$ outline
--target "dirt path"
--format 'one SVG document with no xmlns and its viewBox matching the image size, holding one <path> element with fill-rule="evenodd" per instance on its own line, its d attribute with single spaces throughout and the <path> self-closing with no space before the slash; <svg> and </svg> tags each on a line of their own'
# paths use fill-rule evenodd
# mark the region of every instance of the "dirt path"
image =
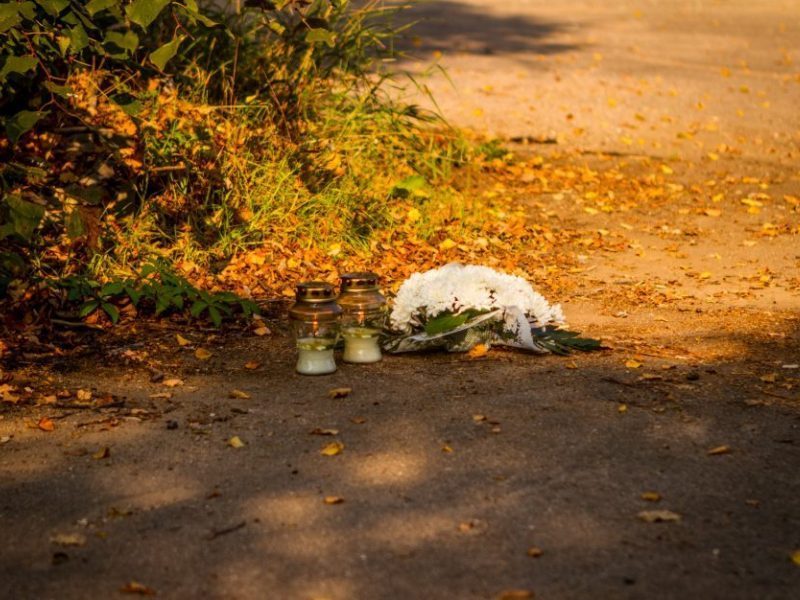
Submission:
<svg viewBox="0 0 800 600">
<path fill-rule="evenodd" d="M 433 77 L 423 78 L 447 117 L 458 125 L 507 138 L 554 139 L 567 148 L 669 158 L 673 156 L 710 162 L 729 159 L 783 164 L 796 172 L 800 138 L 800 114 L 796 109 L 800 95 L 800 3 L 796 0 L 769 0 L 756 3 L 738 0 L 723 3 L 691 0 L 618 0 L 607 2 L 588 0 L 503 2 L 479 0 L 426 2 L 411 12 L 421 20 L 406 50 L 420 60 L 407 62 L 420 74 L 433 62 L 447 69 L 447 79 L 433 69 Z"/>
<path fill-rule="evenodd" d="M 453 121 L 531 139 L 553 137 L 559 144 L 530 144 L 531 158 L 502 168 L 485 193 L 513 194 L 532 221 L 575 231 L 568 265 L 544 265 L 541 278 L 551 270 L 572 326 L 604 339 L 613 349 L 595 355 L 540 358 L 495 350 L 480 360 L 448 355 L 390 357 L 376 366 L 344 366 L 330 378 L 304 378 L 293 373 L 293 352 L 284 321 L 275 321 L 269 337 L 179 330 L 191 343 L 180 347 L 173 331 L 127 332 L 129 339 L 96 337 L 99 352 L 82 361 L 56 360 L 47 372 L 22 370 L 14 375 L 42 405 L 0 409 L 0 598 L 103 598 L 152 591 L 165 598 L 460 598 L 556 598 L 791 598 L 800 585 L 800 567 L 791 555 L 800 549 L 800 334 L 798 118 L 798 2 L 627 2 L 432 2 L 421 9 L 435 20 L 420 32 L 419 52 L 440 51 L 460 94 L 449 92 L 441 78 L 430 81 Z M 319 450 L 336 439 L 345 445 L 337 456 L 322 456 Z M 347 397 L 332 399 L 327 392 L 336 387 L 353 388 Z M 194 356 L 198 346 L 213 352 L 207 361 Z M 85 408 L 69 407 L 81 389 Z M 70 390 L 70 398 L 48 397 L 57 390 Z"/>
</svg>

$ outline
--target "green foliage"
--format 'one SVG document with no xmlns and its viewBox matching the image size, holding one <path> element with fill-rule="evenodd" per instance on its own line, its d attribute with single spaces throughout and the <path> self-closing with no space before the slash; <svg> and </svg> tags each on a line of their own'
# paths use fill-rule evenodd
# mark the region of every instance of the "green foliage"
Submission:
<svg viewBox="0 0 800 600">
<path fill-rule="evenodd" d="M 588 352 L 602 349 L 602 345 L 601 341 L 591 338 L 582 338 L 579 333 L 550 326 L 542 328 L 534 328 L 532 332 L 534 339 L 534 343 L 544 349 L 554 354 L 561 355 L 567 355 L 574 351 Z"/>
<path fill-rule="evenodd" d="M 33 235 L 35 229 L 38 225 L 44 215 L 45 210 L 42 206 L 25 200 L 15 195 L 9 195 L 5 200 L 5 204 L 0 208 L 5 209 L 5 214 L 0 226 L 0 240 L 8 236 L 15 235 L 24 240 L 30 239 Z"/>
<path fill-rule="evenodd" d="M 391 192 L 394 197 L 405 198 L 413 196 L 424 196 L 427 183 L 424 177 L 418 174 L 416 174 L 405 178 L 394 185 Z"/>
<path fill-rule="evenodd" d="M 385 70 L 395 32 L 389 20 L 394 10 L 377 1 L 352 3 L 347 0 L 249 0 L 239 3 L 187 0 L 0 0 L 0 298 L 9 282 L 73 276 L 102 281 L 111 273 L 130 272 L 135 281 L 152 256 L 166 256 L 218 271 L 237 253 L 265 243 L 305 242 L 365 248 L 374 232 L 393 223 L 392 200 L 435 196 L 454 165 L 463 160 L 464 148 L 449 140 L 421 134 L 421 126 L 432 117 L 413 106 L 395 102 L 383 91 L 393 74 Z M 174 294 L 208 317 L 224 316 L 224 298 L 205 297 L 199 292 Z M 155 297 L 152 311 L 179 310 L 173 302 Z M 104 310 L 109 300 L 92 287 L 93 310 Z M 166 274 L 163 285 L 179 288 Z"/>
<path fill-rule="evenodd" d="M 496 139 L 493 139 L 486 142 L 479 144 L 476 149 L 476 153 L 488 161 L 499 159 L 505 160 L 513 156 L 509 149 L 505 147 L 501 141 Z"/>
<path fill-rule="evenodd" d="M 105 312 L 114 324 L 120 319 L 119 304 L 128 302 L 138 309 L 151 311 L 157 316 L 171 312 L 185 313 L 196 319 L 207 318 L 216 326 L 220 326 L 224 318 L 232 316 L 237 310 L 246 317 L 258 312 L 257 304 L 229 292 L 209 292 L 197 288 L 164 264 L 156 262 L 146 264 L 135 276 L 113 279 L 105 283 L 83 276 L 69 276 L 54 284 L 65 292 L 68 303 L 79 303 L 78 316 L 85 317 L 98 310 Z"/>
<path fill-rule="evenodd" d="M 449 312 L 445 312 L 433 318 L 426 321 L 424 330 L 427 335 L 435 335 L 458 328 L 466 323 L 475 317 L 488 312 L 474 309 L 469 309 L 457 314 Z"/>
</svg>

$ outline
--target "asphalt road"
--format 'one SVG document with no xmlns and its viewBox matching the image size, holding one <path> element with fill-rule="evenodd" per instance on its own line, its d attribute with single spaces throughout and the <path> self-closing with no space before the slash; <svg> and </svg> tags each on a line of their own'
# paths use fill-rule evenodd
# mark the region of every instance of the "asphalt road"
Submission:
<svg viewBox="0 0 800 600">
<path fill-rule="evenodd" d="M 722 166 L 738 187 L 745 173 L 771 182 L 761 214 L 749 214 L 732 189 L 721 218 L 698 213 L 690 193 L 676 205 L 642 206 L 623 217 L 631 243 L 615 254 L 593 256 L 572 297 L 562 298 L 571 325 L 606 340 L 612 350 L 572 359 L 493 351 L 483 360 L 447 355 L 391 357 L 376 366 L 344 366 L 330 377 L 310 378 L 293 374 L 293 352 L 285 323 L 275 321 L 271 337 L 231 333 L 212 339 L 200 330 L 178 330 L 192 343 L 181 348 L 173 331 L 140 332 L 127 341 L 98 335 L 96 356 L 21 370 L 15 377 L 40 391 L 92 390 L 94 400 L 112 393 L 114 405 L 104 408 L 0 407 L 0 597 L 12 599 L 82 599 L 154 592 L 162 598 L 423 599 L 561 598 L 790 599 L 800 590 L 800 565 L 791 556 L 800 549 L 800 370 L 796 235 L 759 236 L 762 217 L 792 227 L 798 219 L 778 198 L 798 195 L 798 2 L 494 1 L 430 2 L 416 10 L 428 19 L 408 45 L 422 57 L 415 69 L 440 54 L 456 88 L 437 75 L 427 81 L 453 123 L 532 141 L 529 148 L 558 152 L 566 170 L 581 153 L 615 152 L 622 158 L 651 157 L 640 169 L 658 169 L 662 158 L 700 187 Z M 658 306 L 623 292 L 655 276 L 663 286 L 688 272 L 684 258 L 697 275 L 708 261 L 729 261 L 715 288 L 731 300 L 701 294 L 715 279 L 691 278 L 691 296 Z M 532 219 L 554 206 L 567 227 L 596 217 L 601 230 L 619 228 L 617 213 L 591 215 L 567 191 L 529 199 Z M 764 262 L 773 267 L 774 284 L 740 283 L 755 272 Z M 175 388 L 151 381 L 150 366 L 184 382 Z M 332 440 L 345 445 L 335 457 L 319 453 Z M 332 400 L 327 393 L 335 387 L 353 388 L 348 396 Z M 212 351 L 209 361 L 194 357 L 196 346 Z M 50 418 L 52 432 L 36 425 Z M 230 398 L 235 389 L 251 398 Z"/>
</svg>

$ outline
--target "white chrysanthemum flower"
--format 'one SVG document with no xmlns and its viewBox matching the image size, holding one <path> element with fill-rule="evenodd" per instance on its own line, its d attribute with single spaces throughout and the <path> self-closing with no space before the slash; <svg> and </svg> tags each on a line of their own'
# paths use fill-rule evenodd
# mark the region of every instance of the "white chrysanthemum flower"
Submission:
<svg viewBox="0 0 800 600">
<path fill-rule="evenodd" d="M 560 305 L 551 306 L 543 296 L 535 291 L 525 279 L 496 271 L 488 267 L 452 263 L 439 268 L 411 275 L 401 286 L 395 299 L 390 318 L 390 325 L 394 330 L 408 333 L 416 326 L 422 325 L 425 320 L 446 312 L 457 314 L 466 310 L 494 310 L 500 308 L 506 310 L 504 319 L 509 330 L 516 331 L 519 326 L 518 317 L 509 313 L 508 308 L 518 315 L 521 310 L 532 326 L 541 327 L 552 325 L 563 326 L 565 321 Z"/>
</svg>

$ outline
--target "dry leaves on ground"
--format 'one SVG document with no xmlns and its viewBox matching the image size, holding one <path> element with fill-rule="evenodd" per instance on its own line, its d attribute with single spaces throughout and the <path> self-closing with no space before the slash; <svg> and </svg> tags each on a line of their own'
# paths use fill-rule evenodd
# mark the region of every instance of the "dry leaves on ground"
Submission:
<svg viewBox="0 0 800 600">
<path fill-rule="evenodd" d="M 335 429 L 331 429 L 321 428 L 318 427 L 313 429 L 308 433 L 311 435 L 330 436 L 334 436 L 339 434 L 339 430 Z"/>
<path fill-rule="evenodd" d="M 241 448 L 245 446 L 245 444 L 240 438 L 240 437 L 235 435 L 228 439 L 227 442 L 228 445 L 233 448 Z"/>
<path fill-rule="evenodd" d="M 334 456 L 340 454 L 345 448 L 344 444 L 338 441 L 334 441 L 326 445 L 321 449 L 320 454 L 324 456 Z"/>
<path fill-rule="evenodd" d="M 96 460 L 106 459 L 110 457 L 110 448 L 107 446 L 101 448 L 92 454 L 92 458 Z"/>
<path fill-rule="evenodd" d="M 468 357 L 474 359 L 481 358 L 487 356 L 490 348 L 485 344 L 476 344 L 468 353 Z"/>
<path fill-rule="evenodd" d="M 155 596 L 157 592 L 153 589 L 141 583 L 132 580 L 120 588 L 120 593 L 134 594 L 150 596 Z"/>
<path fill-rule="evenodd" d="M 533 592 L 529 590 L 521 589 L 508 589 L 510 590 L 505 590 L 496 596 L 496 600 L 532 600 L 535 596 Z"/>
<path fill-rule="evenodd" d="M 480 519 L 474 518 L 460 523 L 457 528 L 459 532 L 470 535 L 479 535 L 485 533 L 488 529 L 488 523 Z"/>
<path fill-rule="evenodd" d="M 55 534 L 50 537 L 50 542 L 57 545 L 65 547 L 81 547 L 85 545 L 87 541 L 86 536 L 80 533 L 69 532 L 71 533 L 59 533 Z"/>
<path fill-rule="evenodd" d="M 642 511 L 636 514 L 638 518 L 648 523 L 669 522 L 676 522 L 681 520 L 681 515 L 669 510 L 651 510 L 647 511 Z"/>
<path fill-rule="evenodd" d="M 198 348 L 194 353 L 196 358 L 204 361 L 209 359 L 214 355 L 209 350 L 202 348 Z"/>
</svg>

